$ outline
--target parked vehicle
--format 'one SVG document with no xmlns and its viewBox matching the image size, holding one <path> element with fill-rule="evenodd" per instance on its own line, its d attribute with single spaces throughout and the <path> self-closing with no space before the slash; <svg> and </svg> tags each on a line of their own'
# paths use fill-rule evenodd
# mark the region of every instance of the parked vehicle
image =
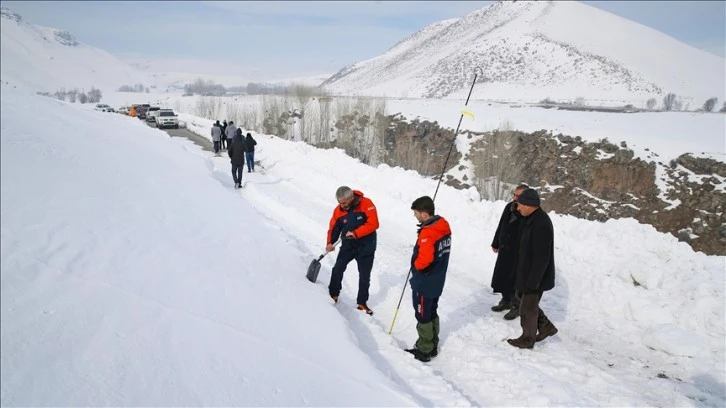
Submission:
<svg viewBox="0 0 726 408">
<path fill-rule="evenodd" d="M 114 109 L 108 105 L 106 104 L 97 104 L 94 108 L 94 110 L 105 112 L 114 112 Z"/>
<path fill-rule="evenodd" d="M 136 114 L 137 118 L 145 120 L 146 119 L 146 115 L 149 108 L 150 107 L 141 106 L 137 107 L 136 111 L 137 115 Z"/>
<path fill-rule="evenodd" d="M 158 113 L 161 108 L 159 107 L 149 107 L 146 114 L 146 121 L 149 122 L 154 122 L 156 117 Z"/>
<path fill-rule="evenodd" d="M 162 129 L 168 127 L 178 129 L 179 127 L 179 122 L 178 117 L 173 110 L 169 109 L 160 109 L 155 118 L 157 124 L 157 128 Z"/>
</svg>

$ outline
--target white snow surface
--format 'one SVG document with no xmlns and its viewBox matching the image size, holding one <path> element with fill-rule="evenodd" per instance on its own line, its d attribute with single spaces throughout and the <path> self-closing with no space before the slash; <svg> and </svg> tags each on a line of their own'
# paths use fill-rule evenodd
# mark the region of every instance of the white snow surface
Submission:
<svg viewBox="0 0 726 408">
<path fill-rule="evenodd" d="M 417 226 L 409 208 L 414 198 L 433 194 L 436 182 L 399 168 L 365 166 L 338 150 L 323 150 L 257 133 L 257 173 L 244 173 L 244 189 L 233 190 L 228 158 L 212 156 L 185 139 L 171 138 L 133 118 L 93 111 L 88 107 L 25 94 L 3 85 L 0 94 L 1 213 L 0 242 L 1 369 L 0 400 L 3 406 L 232 406 L 725 406 L 724 258 L 694 252 L 688 245 L 628 218 L 598 223 L 550 213 L 555 228 L 556 288 L 544 294 L 542 307 L 560 331 L 531 350 L 514 349 L 504 341 L 521 333 L 518 321 L 506 321 L 488 308 L 499 300 L 489 287 L 496 256 L 489 248 L 504 202 L 480 202 L 468 192 L 442 185 L 437 196 L 437 212 L 449 220 L 453 233 L 452 255 L 445 289 L 440 301 L 441 333 L 440 355 L 426 365 L 401 350 L 416 341 L 415 322 L 407 288 L 392 334 L 388 333 L 405 280 Z M 334 305 L 326 294 L 335 252 L 323 259 L 319 281 L 313 285 L 303 277 L 309 263 L 322 252 L 336 187 L 345 184 L 362 191 L 376 203 L 381 224 L 368 304 L 376 313 L 371 317 L 354 310 L 357 279 L 355 264 L 347 269 L 340 303 Z M 193 129 L 208 138 L 210 121 L 195 117 Z"/>
</svg>

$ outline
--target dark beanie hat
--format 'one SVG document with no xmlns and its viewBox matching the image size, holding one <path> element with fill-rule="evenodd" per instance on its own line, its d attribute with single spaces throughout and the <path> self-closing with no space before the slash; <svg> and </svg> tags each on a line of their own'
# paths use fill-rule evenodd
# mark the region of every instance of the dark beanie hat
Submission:
<svg viewBox="0 0 726 408">
<path fill-rule="evenodd" d="M 536 190 L 532 189 L 533 188 L 528 188 L 521 193 L 517 199 L 517 202 L 521 204 L 530 206 L 539 207 L 540 205 L 540 198 Z"/>
</svg>

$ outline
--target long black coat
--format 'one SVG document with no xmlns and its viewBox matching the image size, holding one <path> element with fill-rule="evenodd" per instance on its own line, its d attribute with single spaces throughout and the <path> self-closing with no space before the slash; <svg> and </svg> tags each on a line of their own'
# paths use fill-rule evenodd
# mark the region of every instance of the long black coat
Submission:
<svg viewBox="0 0 726 408">
<path fill-rule="evenodd" d="M 238 132 L 235 136 L 233 140 L 229 143 L 228 150 L 228 154 L 230 158 L 233 165 L 241 166 L 245 164 L 245 154 L 246 148 L 244 140 L 240 132 Z"/>
<path fill-rule="evenodd" d="M 540 291 L 547 291 L 555 287 L 554 239 L 554 232 L 552 223 L 548 215 L 540 208 L 521 221 L 519 229 L 519 247 L 516 258 L 516 288 L 519 293 L 530 293 Z"/>
<path fill-rule="evenodd" d="M 505 294 L 513 293 L 515 281 L 514 264 L 518 243 L 517 239 L 518 229 L 521 217 L 517 211 L 513 211 L 515 202 L 510 202 L 505 206 L 492 242 L 492 248 L 498 249 L 498 255 L 492 277 L 491 286 L 494 292 Z"/>
</svg>

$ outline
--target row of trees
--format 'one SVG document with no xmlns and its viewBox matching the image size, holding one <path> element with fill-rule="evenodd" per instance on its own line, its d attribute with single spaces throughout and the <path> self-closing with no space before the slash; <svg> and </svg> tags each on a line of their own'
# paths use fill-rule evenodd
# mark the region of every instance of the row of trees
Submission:
<svg viewBox="0 0 726 408">
<path fill-rule="evenodd" d="M 217 84 L 210 80 L 206 80 L 199 78 L 193 83 L 184 85 L 184 92 L 187 94 L 196 94 L 208 96 L 219 96 L 224 95 L 227 91 L 223 85 Z"/>
<path fill-rule="evenodd" d="M 143 84 L 137 84 L 133 85 L 123 85 L 116 90 L 119 92 L 131 92 L 144 93 L 142 92 L 148 93 L 150 92 L 149 88 L 144 86 Z"/>
<path fill-rule="evenodd" d="M 664 111 L 690 111 L 690 104 L 684 105 L 682 98 L 673 93 L 668 93 L 663 98 L 661 108 Z M 564 106 L 588 107 L 587 102 L 584 97 L 579 97 L 571 102 L 556 102 L 548 97 L 538 102 L 541 104 Z M 707 99 L 700 108 L 696 109 L 697 112 L 712 112 L 716 106 L 719 98 L 713 97 Z M 645 108 L 649 110 L 655 109 L 658 104 L 658 100 L 655 98 L 649 98 L 645 104 Z M 722 113 L 726 112 L 726 103 L 724 103 L 723 107 L 718 111 Z M 623 108 L 631 109 L 636 108 L 631 104 L 623 106 Z"/>
<path fill-rule="evenodd" d="M 82 104 L 89 103 L 97 103 L 101 101 L 102 97 L 102 92 L 98 89 L 92 86 L 91 90 L 86 93 L 84 89 L 80 91 L 76 88 L 69 90 L 62 88 L 54 93 L 46 92 L 37 92 L 37 94 L 49 97 L 53 97 L 59 100 L 63 101 L 67 100 L 72 103 L 79 102 Z"/>
<path fill-rule="evenodd" d="M 679 111 L 683 110 L 683 103 L 680 97 L 679 97 L 673 93 L 668 93 L 663 99 L 663 110 L 668 111 Z M 712 112 L 717 104 L 718 98 L 712 97 L 706 100 L 698 111 L 707 112 Z M 647 101 L 646 105 L 649 109 L 653 109 L 657 103 L 654 97 Z M 718 111 L 722 113 L 726 112 L 726 103 L 724 103 L 723 107 Z M 689 110 L 687 105 L 685 110 Z"/>
<path fill-rule="evenodd" d="M 251 82 L 246 85 L 230 87 L 226 87 L 211 80 L 206 80 L 202 78 L 198 78 L 192 83 L 184 85 L 184 92 L 187 94 L 196 94 L 206 96 L 220 96 L 229 92 L 242 93 L 250 95 L 297 95 L 303 92 L 308 94 L 323 93 L 325 92 L 318 89 L 318 87 L 299 84 L 279 84 L 259 83 Z"/>
<path fill-rule="evenodd" d="M 421 133 L 421 126 L 410 126 L 411 133 L 391 128 L 398 120 L 386 114 L 386 99 L 358 97 L 332 97 L 316 87 L 297 86 L 284 95 L 263 95 L 254 101 L 229 98 L 203 97 L 196 100 L 196 114 L 210 119 L 231 120 L 243 128 L 324 147 L 339 147 L 349 155 L 373 166 L 382 163 L 414 170 L 424 175 L 431 173 L 436 165 L 431 148 L 431 137 L 445 137 L 442 135 L 425 137 L 427 132 Z M 470 181 L 476 186 L 482 198 L 494 200 L 507 198 L 512 186 L 510 181 L 523 179 L 525 171 L 524 165 L 519 161 L 518 140 L 520 133 L 515 131 L 511 123 L 504 121 L 496 131 L 485 136 L 477 146 L 473 146 L 469 157 L 474 168 L 474 179 Z M 667 95 L 664 101 L 672 110 L 678 109 L 679 97 Z M 714 111 L 718 98 L 710 98 L 704 105 L 704 111 Z"/>
</svg>

